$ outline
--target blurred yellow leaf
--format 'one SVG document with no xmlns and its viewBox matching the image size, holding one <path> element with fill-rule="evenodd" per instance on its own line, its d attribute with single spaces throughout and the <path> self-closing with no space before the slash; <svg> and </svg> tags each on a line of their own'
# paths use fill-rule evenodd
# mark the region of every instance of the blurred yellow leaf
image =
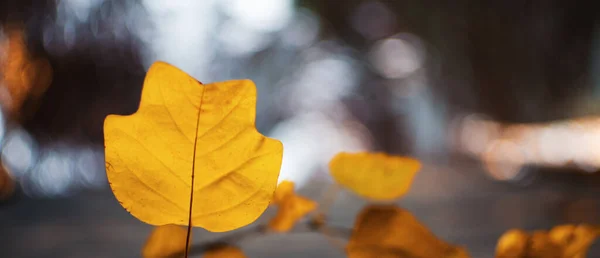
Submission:
<svg viewBox="0 0 600 258">
<path fill-rule="evenodd" d="M 585 258 L 588 250 L 597 236 L 597 231 L 593 226 L 582 224 L 580 225 L 563 225 L 557 226 L 548 231 L 535 231 L 530 234 L 518 229 L 509 230 L 500 237 L 496 249 L 496 258 Z"/>
<path fill-rule="evenodd" d="M 254 126 L 256 98 L 256 88 L 250 80 L 228 81 L 204 85 L 175 67 L 163 62 L 156 62 L 149 70 L 145 80 L 139 109 L 135 114 L 127 116 L 109 115 L 105 120 L 104 126 L 107 175 L 113 192 L 123 207 L 140 220 L 153 225 L 175 224 L 188 225 L 198 226 L 214 232 L 229 231 L 246 225 L 256 220 L 269 205 L 276 187 L 282 159 L 283 147 L 279 141 L 268 138 L 259 133 Z"/>
<path fill-rule="evenodd" d="M 186 245 L 187 232 L 186 228 L 176 225 L 171 224 L 155 227 L 145 244 L 142 250 L 142 256 L 145 258 L 154 258 L 171 257 L 176 254 L 183 253 Z"/>
<path fill-rule="evenodd" d="M 552 241 L 544 231 L 537 231 L 530 234 L 518 229 L 514 229 L 506 232 L 499 240 L 496 250 L 496 258 L 559 258 L 563 257 L 561 247 Z"/>
<path fill-rule="evenodd" d="M 581 224 L 579 225 L 560 225 L 553 228 L 549 231 L 549 236 L 554 242 L 563 247 L 564 258 L 585 258 L 588 250 L 598 236 L 598 232 L 596 228 L 590 225 Z"/>
<path fill-rule="evenodd" d="M 278 184 L 273 196 L 273 201 L 272 203 L 276 205 L 283 203 L 283 201 L 287 199 L 291 196 L 295 195 L 294 191 L 295 185 L 293 182 L 285 180 Z"/>
<path fill-rule="evenodd" d="M 316 209 L 317 203 L 307 198 L 296 195 L 294 191 L 294 183 L 290 181 L 283 181 L 278 186 L 274 193 L 273 204 L 278 206 L 278 211 L 276 216 L 270 221 L 268 226 L 271 230 L 279 232 L 287 232 L 292 229 L 296 222 L 310 212 Z"/>
<path fill-rule="evenodd" d="M 339 153 L 329 162 L 330 172 L 336 182 L 350 189 L 361 196 L 377 200 L 392 200 L 400 197 L 406 193 L 410 188 L 413 179 L 415 175 L 419 170 L 421 166 L 420 162 L 415 159 L 407 157 L 392 156 L 382 153 Z"/>
<path fill-rule="evenodd" d="M 244 254 L 239 248 L 231 246 L 226 245 L 223 245 L 210 249 L 204 253 L 203 258 L 247 258 Z"/>
<path fill-rule="evenodd" d="M 518 229 L 513 229 L 506 232 L 502 235 L 498 241 L 496 249 L 496 258 L 502 258 L 523 257 L 527 252 L 529 236 L 526 232 Z"/>
<path fill-rule="evenodd" d="M 465 258 L 470 257 L 466 251 L 462 248 L 451 245 L 439 239 L 414 217 L 410 212 L 393 205 L 371 205 L 363 209 L 358 216 L 350 239 L 346 250 L 349 258 L 378 258 L 382 257 L 407 258 Z"/>
<path fill-rule="evenodd" d="M 534 231 L 531 235 L 528 244 L 527 254 L 526 258 L 559 258 L 563 257 L 562 254 L 562 248 L 550 239 L 546 232 L 540 231 Z"/>
</svg>

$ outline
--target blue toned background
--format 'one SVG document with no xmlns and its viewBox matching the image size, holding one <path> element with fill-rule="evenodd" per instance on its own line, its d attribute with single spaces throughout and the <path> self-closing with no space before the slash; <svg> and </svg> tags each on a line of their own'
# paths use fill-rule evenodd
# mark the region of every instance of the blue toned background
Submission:
<svg viewBox="0 0 600 258">
<path fill-rule="evenodd" d="M 283 141 L 285 150 L 280 180 L 294 180 L 302 193 L 318 201 L 331 182 L 326 164 L 337 151 L 379 151 L 419 157 L 425 164 L 409 194 L 398 203 L 413 212 L 442 239 L 468 248 L 473 257 L 493 257 L 496 240 L 508 228 L 546 229 L 561 223 L 599 223 L 600 148 L 599 53 L 597 5 L 583 1 L 527 3 L 464 0 L 449 4 L 442 1 L 304 0 L 206 0 L 202 1 L 104 0 L 23 1 L 8 0 L 0 2 L 0 42 L 10 42 L 8 25 L 20 24 L 25 46 L 33 56 L 47 58 L 52 68 L 52 82 L 40 99 L 24 103 L 22 115 L 15 117 L 5 111 L 14 107 L 6 80 L 0 80 L 0 104 L 4 111 L 0 117 L 1 156 L 7 178 L 15 187 L 14 192 L 0 183 L 0 216 L 0 252 L 2 257 L 137 257 L 151 229 L 121 208 L 108 187 L 104 168 L 102 122 L 107 114 L 130 114 L 136 110 L 146 69 L 157 59 L 172 63 L 203 82 L 250 78 L 258 86 L 257 125 L 260 132 Z M 237 244 L 251 257 L 345 257 L 343 251 L 318 234 L 299 231 L 289 235 L 271 235 L 242 240 Z M 342 190 L 331 210 L 330 224 L 350 229 L 357 211 L 367 202 Z M 0 44 L 0 63 L 10 63 L 16 45 Z M 223 236 L 196 229 L 195 244 Z M 270 209 L 257 223 L 262 223 L 275 213 Z M 600 256 L 600 249 L 594 246 L 590 257 Z M 0 70 L 2 76 L 21 71 Z"/>
</svg>

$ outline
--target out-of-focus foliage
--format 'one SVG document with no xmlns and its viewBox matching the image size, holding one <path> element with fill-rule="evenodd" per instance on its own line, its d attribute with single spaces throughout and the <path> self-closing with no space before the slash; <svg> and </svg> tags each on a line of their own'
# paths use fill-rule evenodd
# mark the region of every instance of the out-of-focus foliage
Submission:
<svg viewBox="0 0 600 258">
<path fill-rule="evenodd" d="M 52 81 L 52 68 L 49 62 L 45 58 L 32 56 L 27 47 L 25 40 L 25 36 L 23 26 L 16 24 L 9 24 L 4 26 L 4 39 L 0 38 L 0 70 L 0 102 L 4 111 L 14 118 L 18 118 L 23 111 L 28 112 L 32 112 L 38 101 Z M 24 107 L 25 102 L 30 103 L 31 107 Z"/>
<path fill-rule="evenodd" d="M 183 253 L 186 245 L 187 231 L 184 227 L 178 225 L 170 224 L 169 225 L 165 225 L 154 228 L 146 242 L 142 250 L 142 256 L 145 258 L 155 258 L 170 257 L 176 254 Z"/>
<path fill-rule="evenodd" d="M 556 226 L 549 231 L 544 231 L 540 230 L 529 233 L 519 229 L 513 229 L 506 232 L 499 238 L 496 250 L 496 258 L 586 258 L 588 250 L 598 236 L 598 229 L 594 226 L 583 224 L 579 225 L 562 225 Z"/>
<path fill-rule="evenodd" d="M 242 251 L 238 248 L 233 246 L 225 245 L 221 245 L 216 247 L 211 248 L 204 253 L 203 258 L 246 258 L 246 257 Z"/>
<path fill-rule="evenodd" d="M 372 205 L 366 207 L 359 213 L 349 242 L 346 249 L 349 258 L 379 258 L 383 257 L 390 258 L 430 258 L 434 257 L 443 258 L 465 258 L 470 257 L 467 252 L 463 248 L 451 245 L 439 239 L 424 225 L 420 222 L 408 211 L 393 205 Z"/>
<path fill-rule="evenodd" d="M 113 192 L 124 208 L 140 220 L 153 225 L 172 224 L 198 226 L 214 232 L 229 231 L 246 225 L 256 220 L 268 206 L 275 190 L 281 164 L 283 148 L 280 142 L 262 135 L 254 128 L 256 97 L 255 85 L 249 80 L 223 82 L 204 85 L 174 66 L 159 61 L 149 69 L 144 84 L 140 106 L 135 114 L 128 116 L 108 115 L 104 125 L 107 175 Z"/>
<path fill-rule="evenodd" d="M 15 183 L 13 179 L 11 177 L 4 166 L 0 164 L 0 200 L 2 200 L 6 199 L 12 195 L 14 191 L 15 187 Z"/>
<path fill-rule="evenodd" d="M 268 225 L 271 230 L 278 232 L 287 232 L 291 230 L 298 220 L 305 216 L 307 214 L 316 209 L 317 203 L 307 198 L 295 194 L 294 189 L 294 183 L 290 181 L 283 181 L 277 186 L 272 203 L 278 207 L 277 215 L 270 221 Z"/>
<path fill-rule="evenodd" d="M 400 197 L 408 191 L 415 175 L 419 170 L 421 166 L 420 162 L 415 159 L 407 157 L 392 156 L 384 153 L 364 153 L 339 153 L 330 162 L 330 172 L 333 178 L 340 184 L 350 189 L 361 196 L 377 200 L 392 200 Z"/>
</svg>

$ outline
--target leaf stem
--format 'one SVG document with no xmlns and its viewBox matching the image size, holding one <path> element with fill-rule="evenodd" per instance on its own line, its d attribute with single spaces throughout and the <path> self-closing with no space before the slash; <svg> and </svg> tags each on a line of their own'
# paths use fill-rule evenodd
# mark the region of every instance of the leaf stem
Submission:
<svg viewBox="0 0 600 258">
<path fill-rule="evenodd" d="M 190 241 L 192 225 L 192 212 L 194 192 L 194 185 L 195 167 L 196 155 L 198 135 L 198 128 L 199 124 L 202 105 L 204 92 L 205 90 L 204 86 L 202 86 L 203 91 L 202 92 L 200 100 L 200 104 L 198 108 L 198 112 L 195 132 L 193 156 L 191 176 L 191 188 L 189 208 L 189 212 L 187 232 L 185 250 L 185 258 L 188 258 L 188 253 Z"/>
</svg>

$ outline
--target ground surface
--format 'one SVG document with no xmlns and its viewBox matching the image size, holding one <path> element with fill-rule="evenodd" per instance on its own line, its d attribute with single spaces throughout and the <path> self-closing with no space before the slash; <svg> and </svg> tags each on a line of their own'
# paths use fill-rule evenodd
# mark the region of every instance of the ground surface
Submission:
<svg viewBox="0 0 600 258">
<path fill-rule="evenodd" d="M 414 213 L 440 237 L 452 243 L 466 246 L 474 258 L 484 258 L 493 257 L 496 240 L 502 232 L 510 228 L 545 229 L 560 223 L 600 223 L 600 181 L 597 176 L 571 176 L 559 173 L 544 174 L 527 187 L 495 182 L 488 179 L 475 165 L 468 168 L 451 165 L 426 165 L 418 176 L 410 194 L 398 203 Z M 135 219 L 119 206 L 107 188 L 99 192 L 84 192 L 72 197 L 52 200 L 34 199 L 22 199 L 14 203 L 0 206 L 0 251 L 2 257 L 48 257 L 52 258 L 139 257 L 140 250 L 151 228 Z M 248 238 L 238 243 L 250 258 L 299 257 L 345 257 L 345 255 L 321 235 L 303 232 L 290 235 L 271 235 Z M 339 227 L 351 227 L 356 214 L 366 202 L 348 193 L 341 193 L 332 209 L 331 220 Z M 322 182 L 315 182 L 302 189 L 303 194 L 317 198 L 324 188 Z M 194 242 L 200 242 L 223 235 L 196 230 Z M 594 246 L 589 257 L 600 257 L 600 247 Z M 265 219 L 273 214 L 271 209 L 264 215 Z"/>
</svg>

